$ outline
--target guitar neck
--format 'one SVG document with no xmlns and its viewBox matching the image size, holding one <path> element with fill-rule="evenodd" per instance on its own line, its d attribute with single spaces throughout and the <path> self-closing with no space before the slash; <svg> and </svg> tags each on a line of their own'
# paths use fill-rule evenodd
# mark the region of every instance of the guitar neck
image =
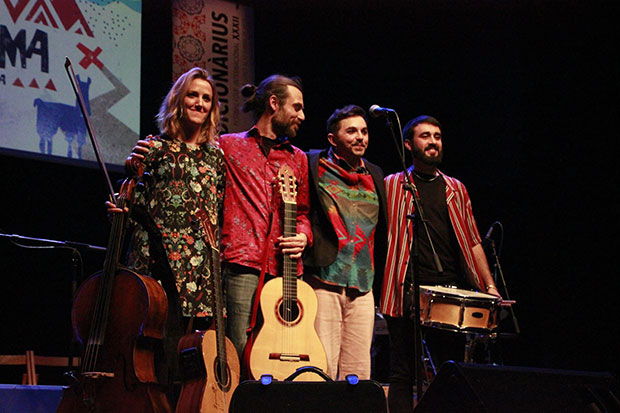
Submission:
<svg viewBox="0 0 620 413">
<path fill-rule="evenodd" d="M 213 281 L 213 293 L 215 300 L 213 309 L 216 335 L 216 340 L 217 352 L 220 366 L 224 366 L 226 359 L 225 329 L 223 313 L 224 305 L 221 270 L 219 245 L 216 225 L 210 221 L 209 216 L 203 209 L 196 212 L 196 217 L 202 237 L 210 248 L 211 262 L 210 268 Z"/>
<path fill-rule="evenodd" d="M 215 300 L 214 313 L 215 317 L 214 317 L 216 333 L 218 358 L 219 358 L 222 365 L 226 358 L 225 331 L 223 312 L 224 304 L 221 273 L 220 260 L 220 253 L 219 249 L 212 245 L 212 274 L 214 285 Z"/>
<path fill-rule="evenodd" d="M 296 305 L 297 297 L 297 260 L 289 257 L 286 253 L 283 258 L 283 300 L 285 308 L 292 308 Z M 297 211 L 296 204 L 291 202 L 284 202 L 284 222 L 283 235 L 286 237 L 291 237 L 296 235 L 296 209 Z M 289 312 L 285 310 L 285 316 Z"/>
</svg>

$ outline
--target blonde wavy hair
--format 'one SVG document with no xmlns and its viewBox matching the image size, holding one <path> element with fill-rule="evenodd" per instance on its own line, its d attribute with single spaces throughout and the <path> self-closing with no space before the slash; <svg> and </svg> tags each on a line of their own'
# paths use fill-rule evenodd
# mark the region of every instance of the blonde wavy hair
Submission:
<svg viewBox="0 0 620 413">
<path fill-rule="evenodd" d="M 184 109 L 183 100 L 191 84 L 194 79 L 202 79 L 207 81 L 211 85 L 212 91 L 212 104 L 210 112 L 202 126 L 198 143 L 208 142 L 212 143 L 217 140 L 220 118 L 219 98 L 215 83 L 209 74 L 207 70 L 199 67 L 194 67 L 180 76 L 173 85 L 163 101 L 158 114 L 156 117 L 160 132 L 169 135 L 172 139 L 181 140 L 184 135 L 183 129 L 181 125 L 181 120 L 184 115 Z"/>
</svg>

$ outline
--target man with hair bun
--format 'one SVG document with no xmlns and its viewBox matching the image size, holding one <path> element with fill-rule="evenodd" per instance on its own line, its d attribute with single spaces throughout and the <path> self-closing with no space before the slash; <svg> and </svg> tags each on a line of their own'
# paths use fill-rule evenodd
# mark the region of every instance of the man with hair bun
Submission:
<svg viewBox="0 0 620 413">
<path fill-rule="evenodd" d="M 226 170 L 226 177 L 220 249 L 227 310 L 227 335 L 235 346 L 240 360 L 242 360 L 252 314 L 253 299 L 258 285 L 261 270 L 265 260 L 266 280 L 278 274 L 283 254 L 289 254 L 291 258 L 298 259 L 297 273 L 302 274 L 303 264 L 300 259 L 306 246 L 312 244 L 312 233 L 309 220 L 308 165 L 305 153 L 291 144 L 289 139 L 295 137 L 302 122 L 305 118 L 301 79 L 275 74 L 265 79 L 257 86 L 246 84 L 241 91 L 246 100 L 242 107 L 244 112 L 254 112 L 255 126 L 245 132 L 222 135 L 217 142 L 223 151 Z M 297 180 L 297 235 L 290 237 L 282 237 L 282 201 L 278 190 L 277 173 L 280 167 L 285 164 L 291 168 Z M 133 170 L 134 163 L 142 161 L 148 149 L 147 141 L 139 141 L 126 163 L 126 169 Z"/>
<path fill-rule="evenodd" d="M 222 261 L 227 305 L 227 335 L 235 346 L 241 361 L 247 340 L 247 331 L 251 321 L 253 301 L 264 260 L 266 279 L 278 275 L 282 254 L 289 254 L 292 259 L 299 259 L 307 245 L 312 244 L 312 233 L 309 220 L 308 165 L 305 153 L 292 145 L 289 139 L 294 138 L 305 116 L 301 80 L 275 74 L 265 79 L 257 86 L 245 85 L 241 91 L 246 100 L 242 108 L 246 112 L 253 112 L 256 124 L 246 132 L 222 135 L 219 142 L 225 154 L 227 176 L 224 200 L 224 216 L 221 240 Z M 282 199 L 278 189 L 277 174 L 280 167 L 285 164 L 291 168 L 297 180 L 297 235 L 290 237 L 282 237 Z M 303 267 L 302 261 L 298 260 L 297 273 L 301 274 Z"/>
<path fill-rule="evenodd" d="M 327 139 L 330 145 L 329 149 L 309 151 L 308 155 L 310 168 L 311 220 L 315 240 L 304 260 L 305 266 L 304 280 L 313 286 L 318 299 L 318 310 L 315 326 L 326 352 L 329 375 L 334 379 L 344 380 L 348 374 L 355 374 L 361 379 L 370 379 L 371 361 L 370 353 L 375 317 L 375 300 L 372 293 L 380 293 L 387 239 L 386 230 L 387 224 L 383 175 L 381 168 L 362 158 L 368 145 L 368 130 L 365 111 L 359 106 L 349 105 L 334 111 L 327 122 Z"/>
</svg>

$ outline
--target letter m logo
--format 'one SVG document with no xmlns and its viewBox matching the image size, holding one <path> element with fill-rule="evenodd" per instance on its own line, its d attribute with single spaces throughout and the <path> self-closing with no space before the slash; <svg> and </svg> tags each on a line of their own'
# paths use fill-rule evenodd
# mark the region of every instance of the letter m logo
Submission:
<svg viewBox="0 0 620 413">
<path fill-rule="evenodd" d="M 6 25 L 0 25 L 0 68 L 5 68 L 7 55 L 12 67 L 16 65 L 17 54 L 18 50 L 21 68 L 25 69 L 27 65 L 26 59 L 31 59 L 33 54 L 38 54 L 41 58 L 41 72 L 48 73 L 49 69 L 48 42 L 48 38 L 46 33 L 37 29 L 28 47 L 26 47 L 26 33 L 24 29 L 20 30 L 13 39 Z"/>
</svg>

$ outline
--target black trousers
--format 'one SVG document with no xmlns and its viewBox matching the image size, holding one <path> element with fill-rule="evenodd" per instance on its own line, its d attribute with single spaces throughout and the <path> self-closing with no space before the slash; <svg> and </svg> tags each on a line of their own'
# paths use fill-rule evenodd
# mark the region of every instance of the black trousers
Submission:
<svg viewBox="0 0 620 413">
<path fill-rule="evenodd" d="M 388 326 L 390 338 L 390 369 L 388 403 L 390 413 L 413 412 L 413 387 L 415 383 L 415 374 L 414 361 L 415 357 L 414 336 L 414 327 L 413 320 L 408 317 L 393 317 L 385 316 Z M 465 334 L 452 332 L 429 327 L 422 327 L 422 334 L 431 355 L 432 360 L 437 368 L 446 360 L 463 361 L 465 348 Z"/>
</svg>

